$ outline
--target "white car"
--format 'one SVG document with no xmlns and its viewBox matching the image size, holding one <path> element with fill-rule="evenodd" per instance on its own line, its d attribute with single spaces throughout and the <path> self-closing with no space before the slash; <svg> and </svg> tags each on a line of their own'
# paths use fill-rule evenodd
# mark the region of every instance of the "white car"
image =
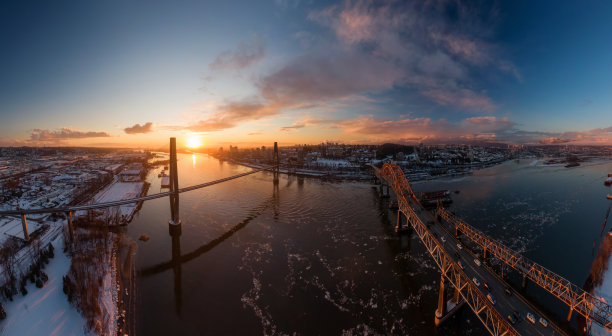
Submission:
<svg viewBox="0 0 612 336">
<path fill-rule="evenodd" d="M 459 243 L 457 243 L 458 250 L 459 248 L 461 250 L 463 248 L 461 244 Z"/>
<path fill-rule="evenodd" d="M 535 324 L 535 319 L 534 315 L 528 312 L 526 315 L 527 321 L 528 319 L 531 323 Z"/>
<path fill-rule="evenodd" d="M 446 241 L 445 237 L 441 237 L 441 240 L 444 244 Z"/>
<path fill-rule="evenodd" d="M 472 280 L 476 285 L 476 286 L 480 286 L 480 283 L 477 278 L 474 277 Z"/>
<path fill-rule="evenodd" d="M 488 295 L 487 293 L 487 298 L 494 306 L 496 303 L 496 301 L 494 297 L 489 293 Z"/>
<path fill-rule="evenodd" d="M 541 317 L 539 320 L 539 322 L 543 327 L 547 327 L 548 325 L 547 319 L 546 321 L 545 319 Z"/>
<path fill-rule="evenodd" d="M 476 259 L 474 259 L 474 263 L 478 266 L 481 266 L 481 264 L 480 260 Z"/>
</svg>

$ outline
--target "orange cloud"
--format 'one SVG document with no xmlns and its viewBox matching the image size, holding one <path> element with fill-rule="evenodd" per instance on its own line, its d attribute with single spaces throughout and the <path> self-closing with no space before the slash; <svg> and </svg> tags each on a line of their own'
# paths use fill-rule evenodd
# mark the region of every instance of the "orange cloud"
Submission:
<svg viewBox="0 0 612 336">
<path fill-rule="evenodd" d="M 88 131 L 84 132 L 65 127 L 58 130 L 52 130 L 34 129 L 30 136 L 30 141 L 42 141 L 42 142 L 63 140 L 70 139 L 97 138 L 98 137 L 110 137 L 110 134 L 103 132 Z"/>
</svg>

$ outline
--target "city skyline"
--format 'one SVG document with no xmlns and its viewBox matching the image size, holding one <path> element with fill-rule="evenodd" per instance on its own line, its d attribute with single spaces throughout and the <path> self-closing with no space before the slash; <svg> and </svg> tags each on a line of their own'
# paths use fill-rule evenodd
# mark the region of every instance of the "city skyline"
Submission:
<svg viewBox="0 0 612 336">
<path fill-rule="evenodd" d="M 164 147 L 169 136 L 176 136 L 182 145 L 217 147 L 229 144 L 240 145 L 319 143 L 326 140 L 348 143 L 433 143 L 479 141 L 522 143 L 612 144 L 610 44 L 608 34 L 612 26 L 608 18 L 612 5 L 608 3 L 557 3 L 553 6 L 526 2 L 465 4 L 453 2 L 418 3 L 353 1 L 316 3 L 282 0 L 243 4 L 235 2 L 128 3 L 110 2 L 95 4 L 6 4 L 2 16 L 4 50 L 0 64 L 4 80 L 0 92 L 1 110 L 0 146 L 52 146 Z"/>
</svg>

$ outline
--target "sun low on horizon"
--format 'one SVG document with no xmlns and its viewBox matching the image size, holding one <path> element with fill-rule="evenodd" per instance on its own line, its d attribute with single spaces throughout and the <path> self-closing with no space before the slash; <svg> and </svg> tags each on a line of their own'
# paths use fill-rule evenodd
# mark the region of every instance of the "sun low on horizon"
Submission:
<svg viewBox="0 0 612 336">
<path fill-rule="evenodd" d="M 199 135 L 193 134 L 189 134 L 191 135 L 188 135 L 185 141 L 185 146 L 191 149 L 198 149 L 204 146 L 204 142 L 201 136 Z"/>
</svg>

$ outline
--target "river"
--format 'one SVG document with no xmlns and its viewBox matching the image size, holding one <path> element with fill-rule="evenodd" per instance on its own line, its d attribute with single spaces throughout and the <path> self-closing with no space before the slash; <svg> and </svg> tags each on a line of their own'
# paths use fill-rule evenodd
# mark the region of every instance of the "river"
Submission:
<svg viewBox="0 0 612 336">
<path fill-rule="evenodd" d="M 276 334 L 328 335 L 373 333 L 423 335 L 486 335 L 486 330 L 467 307 L 436 329 L 433 324 L 439 282 L 439 270 L 415 234 L 398 236 L 394 233 L 395 213 L 388 210 L 388 200 L 380 199 L 373 184 L 362 182 L 325 182 L 315 179 L 281 175 L 278 185 L 274 185 L 271 173 L 262 172 L 210 187 L 182 194 L 180 200 L 181 235 L 171 238 L 168 226 L 170 215 L 168 198 L 145 202 L 127 229 L 127 233 L 138 245 L 135 261 L 137 291 L 136 296 L 136 330 L 138 335 L 179 334 L 183 335 Z M 577 284 L 583 285 L 594 258 L 593 239 L 598 241 L 607 205 L 603 178 L 612 168 L 611 161 L 596 161 L 573 168 L 542 166 L 529 160 L 518 163 L 513 161 L 478 171 L 469 176 L 414 183 L 415 191 L 445 189 L 454 190 L 451 209 L 468 222 Z M 179 186 L 187 186 L 249 171 L 246 167 L 219 161 L 203 154 L 179 154 Z M 556 300 L 533 286 L 527 286 L 526 295 L 542 302 L 549 313 L 563 319 L 568 311 Z M 148 175 L 149 193 L 159 192 L 160 184 L 157 168 Z M 145 242 L 136 240 L 142 233 L 151 237 Z"/>
</svg>

